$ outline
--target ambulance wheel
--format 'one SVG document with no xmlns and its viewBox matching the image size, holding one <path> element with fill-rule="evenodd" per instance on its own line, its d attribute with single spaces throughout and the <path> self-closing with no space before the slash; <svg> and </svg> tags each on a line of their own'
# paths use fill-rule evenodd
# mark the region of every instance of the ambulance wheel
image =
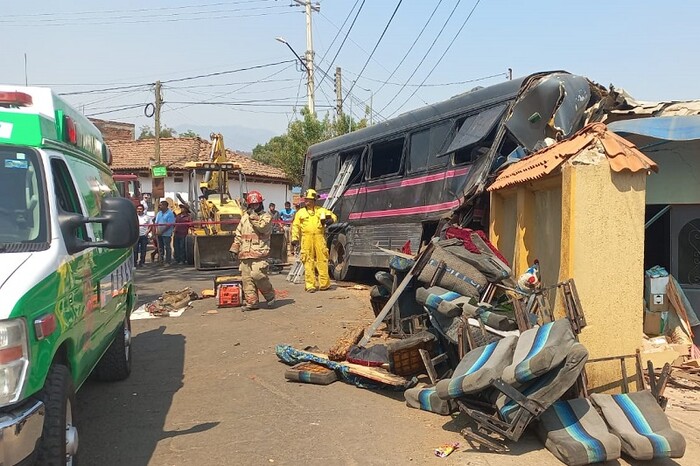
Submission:
<svg viewBox="0 0 700 466">
<path fill-rule="evenodd" d="M 131 370 L 131 329 L 129 316 L 127 316 L 121 324 L 113 341 L 99 362 L 95 370 L 98 379 L 102 381 L 108 382 L 124 380 L 129 377 Z"/>
<path fill-rule="evenodd" d="M 333 278 L 338 281 L 345 281 L 351 279 L 353 270 L 347 263 L 348 257 L 346 245 L 347 245 L 347 239 L 345 233 L 340 233 L 333 239 L 330 250 L 330 271 Z"/>
<path fill-rule="evenodd" d="M 37 464 L 52 466 L 66 465 L 71 466 L 76 465 L 76 456 L 78 448 L 78 433 L 75 423 L 75 392 L 71 375 L 69 370 L 65 365 L 54 364 L 49 371 L 42 391 L 40 395 L 45 407 L 45 412 L 43 432 L 37 450 Z"/>
</svg>

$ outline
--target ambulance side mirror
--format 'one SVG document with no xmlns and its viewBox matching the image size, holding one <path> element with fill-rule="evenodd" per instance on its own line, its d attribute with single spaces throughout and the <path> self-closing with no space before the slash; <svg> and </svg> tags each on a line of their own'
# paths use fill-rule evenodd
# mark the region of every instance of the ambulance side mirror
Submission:
<svg viewBox="0 0 700 466">
<path fill-rule="evenodd" d="M 139 233 L 139 226 L 135 207 L 129 199 L 118 197 L 107 197 L 102 200 L 101 217 L 85 217 L 81 215 L 62 212 L 58 217 L 68 254 L 73 254 L 92 247 L 100 247 L 110 249 L 122 249 L 132 247 L 138 239 Z M 84 241 L 76 235 L 77 228 L 88 223 L 98 223 L 102 224 L 103 241 Z"/>
</svg>

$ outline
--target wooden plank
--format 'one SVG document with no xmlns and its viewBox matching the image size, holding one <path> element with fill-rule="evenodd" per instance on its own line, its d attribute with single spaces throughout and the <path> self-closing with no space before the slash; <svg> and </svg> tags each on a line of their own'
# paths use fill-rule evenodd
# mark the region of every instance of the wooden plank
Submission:
<svg viewBox="0 0 700 466">
<path fill-rule="evenodd" d="M 394 386 L 407 386 L 408 380 L 400 376 L 391 373 L 384 369 L 377 367 L 369 367 L 346 362 L 336 362 L 334 363 L 348 368 L 348 371 L 352 374 L 377 382 Z M 328 360 L 328 362 L 331 362 L 326 354 L 320 353 L 314 353 L 301 350 L 295 350 L 302 354 L 306 354 L 313 355 L 319 358 Z"/>
<path fill-rule="evenodd" d="M 358 327 L 351 328 L 345 331 L 341 337 L 337 340 L 334 346 L 329 349 L 328 356 L 330 360 L 337 361 L 345 361 L 348 352 L 351 346 L 355 345 L 359 341 L 363 334 L 364 330 L 364 326 L 356 326 Z"/>
</svg>

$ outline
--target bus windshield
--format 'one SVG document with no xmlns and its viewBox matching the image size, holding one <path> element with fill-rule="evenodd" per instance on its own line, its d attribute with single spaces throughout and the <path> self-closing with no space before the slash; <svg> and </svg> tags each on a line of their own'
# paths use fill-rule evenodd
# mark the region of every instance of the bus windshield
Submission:
<svg viewBox="0 0 700 466">
<path fill-rule="evenodd" d="M 39 163 L 39 159 L 34 150 L 8 147 L 0 147 L 0 252 L 21 252 L 42 249 L 48 244 L 47 224 L 44 193 L 43 171 Z"/>
</svg>

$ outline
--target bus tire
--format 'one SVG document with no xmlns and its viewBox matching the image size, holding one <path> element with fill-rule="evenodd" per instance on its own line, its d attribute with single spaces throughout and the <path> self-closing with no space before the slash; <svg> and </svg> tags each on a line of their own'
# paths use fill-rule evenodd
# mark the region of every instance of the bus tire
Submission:
<svg viewBox="0 0 700 466">
<path fill-rule="evenodd" d="M 114 339 L 105 353 L 100 360 L 95 370 L 98 379 L 104 382 L 108 382 L 124 380 L 129 377 L 131 370 L 132 355 L 131 354 L 131 326 L 128 314 L 120 326 Z"/>
<path fill-rule="evenodd" d="M 75 424 L 75 392 L 70 371 L 66 366 L 59 364 L 53 364 L 50 369 L 40 396 L 45 406 L 45 412 L 43 432 L 37 450 L 37 464 L 52 466 L 75 465 L 78 446 L 78 433 Z"/>
<path fill-rule="evenodd" d="M 347 245 L 347 237 L 343 232 L 336 235 L 331 244 L 330 253 L 330 271 L 334 280 L 339 281 L 345 281 L 351 279 L 353 268 L 348 265 Z"/>
</svg>

